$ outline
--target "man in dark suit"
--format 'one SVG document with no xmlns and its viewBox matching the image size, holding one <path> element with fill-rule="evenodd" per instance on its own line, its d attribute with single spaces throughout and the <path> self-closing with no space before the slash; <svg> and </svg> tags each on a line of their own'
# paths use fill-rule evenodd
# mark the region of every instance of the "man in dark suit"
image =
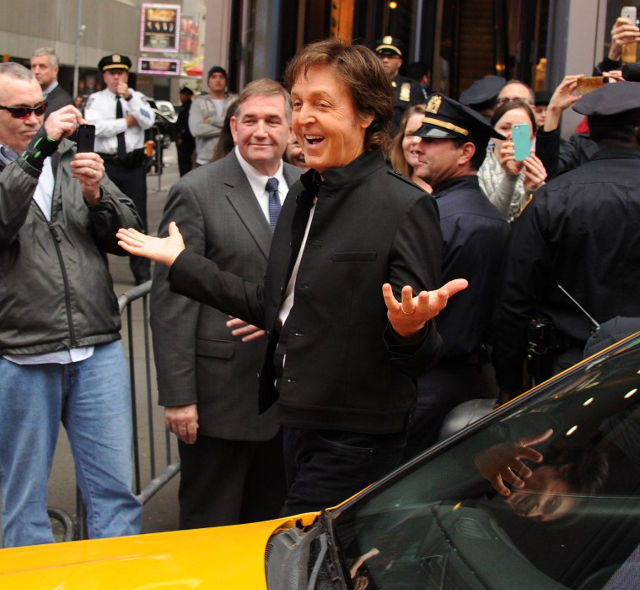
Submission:
<svg viewBox="0 0 640 590">
<path fill-rule="evenodd" d="M 256 377 L 267 341 L 250 326 L 237 328 L 247 342 L 231 334 L 228 316 L 214 308 L 170 292 L 166 267 L 157 264 L 151 295 L 151 315 L 160 404 L 165 406 L 166 426 L 178 436 L 181 461 L 180 504 L 180 527 L 187 528 L 232 524 L 277 516 L 285 494 L 281 445 L 274 408 L 259 416 Z M 159 233 L 164 236 L 171 221 L 178 222 L 190 248 L 213 261 L 222 269 L 255 281 L 261 279 L 265 272 L 275 218 L 290 186 L 299 178 L 300 170 L 281 161 L 290 133 L 291 108 L 288 93 L 276 81 L 264 79 L 250 83 L 242 92 L 237 113 L 230 122 L 236 148 L 221 160 L 195 169 L 180 180 L 170 191 Z M 277 190 L 268 191 L 266 185 L 278 180 Z"/>
<path fill-rule="evenodd" d="M 51 112 L 69 104 L 73 104 L 73 99 L 58 83 L 57 78 L 59 67 L 59 62 L 58 57 L 53 48 L 49 47 L 43 47 L 35 50 L 30 60 L 30 68 L 41 87 L 44 97 L 47 102 L 47 107 L 45 113 L 45 120 Z"/>
</svg>

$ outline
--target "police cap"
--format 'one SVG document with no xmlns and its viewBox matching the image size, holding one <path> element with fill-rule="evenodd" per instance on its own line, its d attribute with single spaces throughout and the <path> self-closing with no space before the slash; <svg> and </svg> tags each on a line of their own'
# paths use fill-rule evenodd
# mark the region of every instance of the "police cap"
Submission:
<svg viewBox="0 0 640 590">
<path fill-rule="evenodd" d="M 634 125 L 640 125 L 640 83 L 627 81 L 606 84 L 581 98 L 572 108 L 577 112 L 587 116 L 591 119 L 615 126 Z"/>
<path fill-rule="evenodd" d="M 535 98 L 534 102 L 535 106 L 545 106 L 549 104 L 552 94 L 550 91 L 546 90 L 535 91 Z"/>
<path fill-rule="evenodd" d="M 433 93 L 428 100 L 422 126 L 413 134 L 419 137 L 437 139 L 461 139 L 469 141 L 479 146 L 486 146 L 490 137 L 501 139 L 507 139 L 502 135 L 494 130 L 484 117 L 470 108 L 439 93 Z"/>
<path fill-rule="evenodd" d="M 464 105 L 478 105 L 493 100 L 494 102 L 506 82 L 505 78 L 494 75 L 490 75 L 474 81 L 471 86 L 461 93 L 459 100 Z"/>
<path fill-rule="evenodd" d="M 387 35 L 381 39 L 376 42 L 375 51 L 378 55 L 403 56 L 403 51 L 402 49 L 403 45 L 400 39 Z"/>
<path fill-rule="evenodd" d="M 104 57 L 98 62 L 98 69 L 102 72 L 106 71 L 121 70 L 129 71 L 132 65 L 130 58 L 124 55 L 116 54 L 112 54 Z"/>
</svg>

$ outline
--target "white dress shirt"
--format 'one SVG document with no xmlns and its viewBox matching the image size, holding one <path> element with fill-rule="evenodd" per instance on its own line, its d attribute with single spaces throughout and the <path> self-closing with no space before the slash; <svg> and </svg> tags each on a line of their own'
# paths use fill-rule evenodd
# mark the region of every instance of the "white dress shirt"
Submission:
<svg viewBox="0 0 640 590">
<path fill-rule="evenodd" d="M 131 96 L 129 101 L 120 96 L 119 100 L 122 106 L 123 118 L 116 118 L 116 94 L 107 89 L 91 94 L 88 99 L 84 115 L 85 119 L 96 127 L 95 140 L 95 152 L 116 155 L 118 146 L 117 139 L 118 134 L 125 132 L 126 153 L 130 153 L 134 150 L 144 147 L 145 130 L 150 128 L 155 120 L 155 114 L 146 101 L 142 93 L 129 89 Z M 126 118 L 129 114 L 134 115 L 138 125 L 127 126 Z"/>
<path fill-rule="evenodd" d="M 281 159 L 279 168 L 273 176 L 267 176 L 261 173 L 245 160 L 240 153 L 239 148 L 236 146 L 234 150 L 239 163 L 246 176 L 261 209 L 267 221 L 269 222 L 269 195 L 266 189 L 266 184 L 269 178 L 273 177 L 278 180 L 278 194 L 281 206 L 284 201 L 288 192 L 289 188 L 283 174 L 283 164 Z"/>
</svg>

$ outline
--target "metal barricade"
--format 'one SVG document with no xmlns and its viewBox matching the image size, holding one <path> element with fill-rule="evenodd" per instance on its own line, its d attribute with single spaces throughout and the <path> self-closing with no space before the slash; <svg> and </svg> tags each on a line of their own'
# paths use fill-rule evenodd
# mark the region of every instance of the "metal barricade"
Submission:
<svg viewBox="0 0 640 590">
<path fill-rule="evenodd" d="M 165 485 L 179 470 L 179 461 L 173 462 L 170 433 L 165 429 L 163 419 L 160 428 L 161 434 L 164 438 L 164 458 L 162 472 L 158 473 L 158 462 L 156 458 L 156 422 L 154 418 L 155 403 L 153 397 L 151 370 L 152 353 L 150 339 L 148 303 L 151 281 L 147 282 L 128 291 L 119 297 L 118 301 L 121 314 L 126 314 L 125 344 L 127 344 L 131 378 L 132 408 L 134 435 L 134 490 L 143 503 L 147 501 Z M 141 472 L 141 438 L 138 414 L 138 392 L 136 374 L 137 367 L 134 340 L 134 316 L 131 304 L 141 299 L 142 314 L 138 321 L 143 329 L 144 377 L 143 389 L 147 415 L 148 471 L 146 478 Z M 147 483 L 143 486 L 145 479 Z"/>
</svg>

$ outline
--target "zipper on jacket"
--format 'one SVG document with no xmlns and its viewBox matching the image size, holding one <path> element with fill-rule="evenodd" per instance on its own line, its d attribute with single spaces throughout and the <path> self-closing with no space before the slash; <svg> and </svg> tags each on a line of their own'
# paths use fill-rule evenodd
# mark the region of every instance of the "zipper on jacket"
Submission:
<svg viewBox="0 0 640 590">
<path fill-rule="evenodd" d="M 76 347 L 76 339 L 72 319 L 70 295 L 68 276 L 66 270 L 63 259 L 60 244 L 62 240 L 59 235 L 55 227 L 50 223 L 47 224 L 53 237 L 55 249 L 58 257 L 65 290 L 65 301 L 70 337 L 70 348 Z"/>
<path fill-rule="evenodd" d="M 76 338 L 72 320 L 71 303 L 69 281 L 60 245 L 62 240 L 55 226 L 53 225 L 54 219 L 56 192 L 58 188 L 58 180 L 57 173 L 59 165 L 63 157 L 58 153 L 51 157 L 51 163 L 54 180 L 54 185 L 52 190 L 51 201 L 50 220 L 47 220 L 48 227 L 53 237 L 57 255 L 58 257 L 65 290 L 65 302 L 70 338 L 70 348 L 76 347 Z"/>
</svg>

